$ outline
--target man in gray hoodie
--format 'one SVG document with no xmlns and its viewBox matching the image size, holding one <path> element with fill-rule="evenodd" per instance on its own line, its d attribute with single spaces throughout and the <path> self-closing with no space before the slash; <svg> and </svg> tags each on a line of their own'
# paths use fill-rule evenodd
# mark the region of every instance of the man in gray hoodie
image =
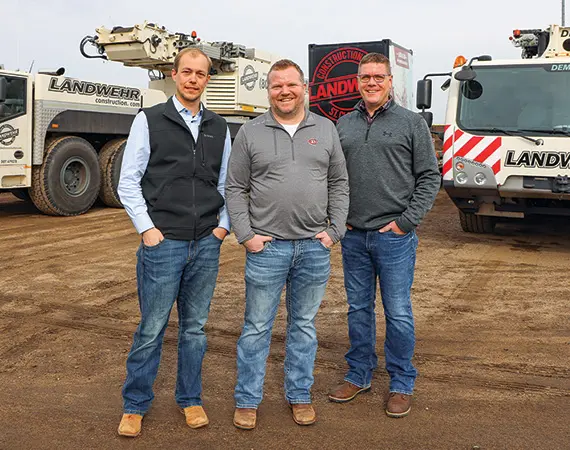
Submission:
<svg viewBox="0 0 570 450">
<path fill-rule="evenodd" d="M 287 59 L 274 63 L 268 74 L 268 89 L 270 111 L 245 124 L 235 138 L 230 159 L 226 188 L 228 210 L 238 242 L 246 247 L 245 281 L 246 285 L 246 302 L 244 326 L 237 345 L 237 382 L 235 390 L 236 409 L 233 424 L 240 429 L 252 429 L 256 426 L 257 408 L 262 399 L 266 360 L 269 353 L 272 327 L 283 289 L 286 285 L 287 329 L 285 367 L 285 396 L 292 409 L 294 421 L 300 425 L 310 425 L 317 420 L 311 401 L 310 389 L 313 383 L 313 370 L 317 347 L 314 320 L 320 305 L 330 273 L 330 248 L 343 237 L 348 209 L 348 182 L 345 162 L 337 132 L 331 121 L 304 110 L 305 86 L 303 73 L 297 64 Z"/>
<path fill-rule="evenodd" d="M 373 370 L 377 367 L 375 306 L 376 286 L 378 278 L 386 322 L 385 356 L 386 368 L 390 377 L 389 396 L 385 411 L 389 417 L 403 417 L 409 413 L 414 384 L 417 373 L 411 362 L 415 344 L 415 335 L 411 301 L 411 292 L 418 239 L 414 230 L 432 206 L 440 185 L 440 178 L 430 133 L 426 123 L 421 116 L 397 105 L 391 97 L 392 79 L 389 60 L 378 52 L 364 55 L 359 65 L 358 84 L 362 99 L 354 111 L 339 119 L 337 127 L 346 159 L 350 186 L 350 204 L 347 226 L 348 230 L 342 244 L 345 285 L 349 307 L 348 316 L 349 336 L 351 347 L 345 356 L 349 367 L 344 383 L 331 391 L 329 399 L 336 402 L 348 402 L 360 393 L 370 389 Z"/>
</svg>

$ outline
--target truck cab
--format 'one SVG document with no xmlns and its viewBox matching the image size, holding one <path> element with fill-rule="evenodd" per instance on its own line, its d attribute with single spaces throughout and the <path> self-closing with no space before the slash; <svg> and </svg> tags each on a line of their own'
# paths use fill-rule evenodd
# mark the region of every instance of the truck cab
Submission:
<svg viewBox="0 0 570 450">
<path fill-rule="evenodd" d="M 570 215 L 570 83 L 570 40 L 567 29 L 553 25 L 545 31 L 539 30 L 515 31 L 512 38 L 523 50 L 523 60 L 493 60 L 486 55 L 459 62 L 452 72 L 445 74 L 429 74 L 418 83 L 418 107 L 425 111 L 429 107 L 431 91 L 430 76 L 449 75 L 444 86 L 449 92 L 444 127 L 442 176 L 444 188 L 459 210 L 460 223 L 465 232 L 493 232 L 498 218 L 523 218 L 534 214 Z"/>
<path fill-rule="evenodd" d="M 30 187 L 31 183 L 32 141 L 33 82 L 30 74 L 19 72 L 12 72 L 0 69 L 0 189 L 18 189 Z"/>
</svg>

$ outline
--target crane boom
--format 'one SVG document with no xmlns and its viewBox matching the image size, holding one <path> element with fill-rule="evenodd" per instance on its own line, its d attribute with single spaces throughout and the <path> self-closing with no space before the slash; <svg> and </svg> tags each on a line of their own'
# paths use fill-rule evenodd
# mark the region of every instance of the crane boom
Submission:
<svg viewBox="0 0 570 450">
<path fill-rule="evenodd" d="M 556 57 L 570 57 L 570 27 L 562 27 L 558 25 L 552 25 L 544 30 L 540 29 L 514 30 L 513 34 L 510 38 L 514 46 L 522 49 L 522 59 L 528 59 L 535 57 L 551 58 Z"/>
<path fill-rule="evenodd" d="M 212 61 L 211 79 L 206 89 L 203 99 L 209 108 L 221 114 L 256 116 L 269 108 L 266 91 L 267 74 L 272 63 L 279 59 L 276 55 L 226 41 L 205 42 L 193 30 L 190 34 L 168 31 L 165 27 L 146 21 L 129 27 L 116 27 L 109 29 L 102 26 L 97 28 L 95 36 L 87 36 L 81 41 L 80 50 L 86 58 L 98 58 L 122 63 L 126 66 L 148 69 L 151 80 L 148 87 L 164 91 L 168 95 L 173 95 L 175 87 L 170 75 L 174 60 L 179 51 L 188 47 L 197 47 L 210 57 Z M 93 55 L 86 52 L 85 47 L 88 43 L 95 46 L 97 54 Z"/>
</svg>

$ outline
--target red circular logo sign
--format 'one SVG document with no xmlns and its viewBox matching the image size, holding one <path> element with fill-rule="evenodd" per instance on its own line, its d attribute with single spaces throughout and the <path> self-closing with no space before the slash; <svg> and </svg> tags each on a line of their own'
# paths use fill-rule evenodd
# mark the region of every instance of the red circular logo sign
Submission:
<svg viewBox="0 0 570 450">
<path fill-rule="evenodd" d="M 367 52 L 361 49 L 352 47 L 341 47 L 331 52 L 321 59 L 314 72 L 310 85 L 310 106 L 316 108 L 323 115 L 336 122 L 342 116 L 351 111 L 360 97 L 356 75 L 360 61 Z"/>
</svg>

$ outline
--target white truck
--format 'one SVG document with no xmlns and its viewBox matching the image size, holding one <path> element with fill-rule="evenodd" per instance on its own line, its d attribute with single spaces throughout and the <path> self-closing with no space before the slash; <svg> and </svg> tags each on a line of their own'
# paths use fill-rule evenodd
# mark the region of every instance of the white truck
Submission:
<svg viewBox="0 0 570 450">
<path fill-rule="evenodd" d="M 443 140 L 443 186 L 459 210 L 459 217 L 462 228 L 465 232 L 492 233 L 498 218 L 523 218 L 532 214 L 570 215 L 570 28 L 552 25 L 544 30 L 515 30 L 510 38 L 515 46 L 522 48 L 522 58 L 518 60 L 493 60 L 488 54 L 472 58 L 468 64 L 464 57 L 458 57 L 453 72 L 428 74 L 418 82 L 417 106 L 431 126 L 431 112 L 424 111 L 431 107 L 431 77 L 448 76 L 441 88 L 449 90 Z"/>
<path fill-rule="evenodd" d="M 206 106 L 225 117 L 233 137 L 243 122 L 266 111 L 269 107 L 266 93 L 267 73 L 272 63 L 278 59 L 275 55 L 229 42 L 204 42 L 195 34 L 172 33 L 155 24 L 145 22 L 132 27 L 98 28 L 95 36 L 85 36 L 80 45 L 82 54 L 88 58 L 99 58 L 148 69 L 151 80 L 148 89 L 108 84 L 66 77 L 63 69 L 30 73 L 8 71 L 0 67 L 0 191 L 10 191 L 20 198 L 29 197 L 40 211 L 46 214 L 68 216 L 81 214 L 89 210 L 98 197 L 108 206 L 121 207 L 117 189 L 123 152 L 132 121 L 140 109 L 162 102 L 176 91 L 170 73 L 175 55 L 185 47 L 196 46 L 209 55 L 213 62 L 212 77 L 202 99 Z M 85 51 L 88 44 L 96 46 L 95 54 Z"/>
</svg>

